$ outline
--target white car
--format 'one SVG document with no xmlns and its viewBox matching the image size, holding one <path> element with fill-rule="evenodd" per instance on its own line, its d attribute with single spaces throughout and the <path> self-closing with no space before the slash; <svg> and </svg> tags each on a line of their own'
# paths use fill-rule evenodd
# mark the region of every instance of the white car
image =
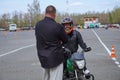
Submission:
<svg viewBox="0 0 120 80">
<path fill-rule="evenodd" d="M 9 24 L 9 31 L 16 31 L 17 29 L 17 25 L 15 24 Z"/>
</svg>

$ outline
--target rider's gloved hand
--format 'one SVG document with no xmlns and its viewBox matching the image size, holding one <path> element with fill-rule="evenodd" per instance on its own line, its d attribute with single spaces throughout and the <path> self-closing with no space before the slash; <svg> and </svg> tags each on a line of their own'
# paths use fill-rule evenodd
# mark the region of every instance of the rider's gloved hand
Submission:
<svg viewBox="0 0 120 80">
<path fill-rule="evenodd" d="M 68 48 L 64 48 L 64 54 L 66 57 L 70 57 L 71 56 L 71 52 Z"/>
<path fill-rule="evenodd" d="M 85 48 L 84 51 L 86 52 L 91 51 L 91 47 L 87 47 L 89 48 Z"/>
<path fill-rule="evenodd" d="M 63 48 L 65 49 L 65 53 L 69 54 L 70 53 L 72 52 L 67 48 Z"/>
</svg>

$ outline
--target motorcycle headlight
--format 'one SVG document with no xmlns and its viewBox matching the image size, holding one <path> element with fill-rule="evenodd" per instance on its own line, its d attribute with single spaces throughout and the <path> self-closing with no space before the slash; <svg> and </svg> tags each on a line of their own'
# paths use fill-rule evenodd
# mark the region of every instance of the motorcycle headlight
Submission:
<svg viewBox="0 0 120 80">
<path fill-rule="evenodd" d="M 76 61 L 76 63 L 79 69 L 83 69 L 85 65 L 85 60 L 79 60 L 81 61 Z"/>
</svg>

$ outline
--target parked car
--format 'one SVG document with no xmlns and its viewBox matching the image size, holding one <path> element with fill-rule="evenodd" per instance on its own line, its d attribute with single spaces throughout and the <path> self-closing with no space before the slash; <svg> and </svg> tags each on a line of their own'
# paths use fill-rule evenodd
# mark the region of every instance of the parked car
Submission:
<svg viewBox="0 0 120 80">
<path fill-rule="evenodd" d="M 7 29 L 1 28 L 0 27 L 0 31 L 5 31 Z"/>
<path fill-rule="evenodd" d="M 105 26 L 105 29 L 111 28 L 115 28 L 119 29 L 120 25 L 118 24 L 108 24 L 106 28 Z"/>
<path fill-rule="evenodd" d="M 17 31 L 17 25 L 15 24 L 9 24 L 9 29 L 10 33 L 12 31 Z"/>
<path fill-rule="evenodd" d="M 21 27 L 21 30 L 30 30 L 32 28 L 30 27 Z"/>
<path fill-rule="evenodd" d="M 119 28 L 120 26 L 119 24 L 113 24 L 114 29 L 115 28 Z"/>
</svg>

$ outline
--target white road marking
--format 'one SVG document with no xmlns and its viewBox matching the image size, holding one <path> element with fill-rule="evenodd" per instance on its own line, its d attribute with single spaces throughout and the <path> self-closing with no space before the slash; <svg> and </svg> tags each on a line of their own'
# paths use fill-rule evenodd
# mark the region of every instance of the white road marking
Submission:
<svg viewBox="0 0 120 80">
<path fill-rule="evenodd" d="M 107 47 L 102 41 L 95 31 L 92 29 L 92 30 L 100 42 L 104 47 L 108 53 L 110 57 L 111 53 L 111 52 Z M 112 58 L 113 62 L 114 60 L 116 65 L 117 63 L 117 65 L 120 69 L 120 64 L 117 60 L 116 58 Z"/>
<path fill-rule="evenodd" d="M 31 45 L 26 46 L 13 50 L 6 53 L 0 55 L 0 58 L 7 55 L 11 54 L 23 49 L 30 47 L 35 46 L 35 44 L 31 44 Z"/>
<path fill-rule="evenodd" d="M 111 54 L 111 53 L 109 49 L 107 47 L 102 41 L 95 31 L 93 30 L 92 30 L 100 42 L 102 44 L 109 54 L 110 56 Z"/>
<path fill-rule="evenodd" d="M 119 65 L 120 63 L 117 61 L 115 61 L 115 64 Z"/>
<path fill-rule="evenodd" d="M 120 68 L 120 65 L 117 66 Z"/>
</svg>

